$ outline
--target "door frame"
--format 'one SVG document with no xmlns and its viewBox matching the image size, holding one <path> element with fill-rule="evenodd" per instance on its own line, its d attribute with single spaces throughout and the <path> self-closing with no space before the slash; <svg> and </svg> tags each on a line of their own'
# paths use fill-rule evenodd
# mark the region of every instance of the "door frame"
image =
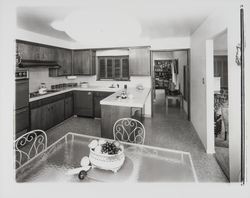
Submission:
<svg viewBox="0 0 250 198">
<path fill-rule="evenodd" d="M 187 118 L 189 122 L 191 119 L 191 106 L 190 97 L 191 93 L 190 80 L 191 79 L 190 72 L 190 59 L 191 57 L 190 52 L 190 48 L 186 48 L 188 49 L 166 49 L 154 50 L 150 50 L 150 57 L 151 79 L 152 92 L 151 97 L 151 114 L 153 118 L 154 113 L 153 109 L 154 95 L 155 91 L 154 82 L 154 68 L 153 53 L 156 52 L 167 52 L 182 51 L 186 51 L 187 53 L 187 73 L 188 89 L 187 94 L 188 92 L 187 101 Z"/>
</svg>

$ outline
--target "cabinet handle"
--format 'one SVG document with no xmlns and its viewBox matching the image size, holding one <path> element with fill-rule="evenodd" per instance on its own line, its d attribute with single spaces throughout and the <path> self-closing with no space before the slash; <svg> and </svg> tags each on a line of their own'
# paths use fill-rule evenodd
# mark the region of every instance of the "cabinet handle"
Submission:
<svg viewBox="0 0 250 198">
<path fill-rule="evenodd" d="M 91 95 L 93 93 L 89 92 L 88 91 L 88 95 Z"/>
</svg>

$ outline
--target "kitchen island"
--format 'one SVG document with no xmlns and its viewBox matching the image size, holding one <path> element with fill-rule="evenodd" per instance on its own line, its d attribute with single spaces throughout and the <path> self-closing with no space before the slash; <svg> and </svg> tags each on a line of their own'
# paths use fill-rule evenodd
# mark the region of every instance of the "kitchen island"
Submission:
<svg viewBox="0 0 250 198">
<path fill-rule="evenodd" d="M 113 126 L 118 119 L 123 118 L 130 118 L 134 116 L 135 112 L 135 111 L 139 110 L 140 112 L 140 117 L 142 117 L 144 113 L 143 113 L 145 109 L 145 104 L 147 100 L 148 97 L 150 97 L 150 88 L 144 88 L 143 90 L 139 90 L 135 88 L 131 88 L 127 89 L 127 96 L 129 96 L 125 99 L 123 99 L 119 96 L 121 96 L 123 90 L 118 91 L 106 98 L 100 101 L 101 107 L 101 136 L 105 138 L 108 138 L 113 139 Z"/>
</svg>

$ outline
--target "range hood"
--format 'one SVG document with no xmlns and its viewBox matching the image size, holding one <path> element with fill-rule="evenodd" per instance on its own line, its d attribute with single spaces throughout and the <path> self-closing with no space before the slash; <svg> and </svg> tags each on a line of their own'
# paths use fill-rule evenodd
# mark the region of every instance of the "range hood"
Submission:
<svg viewBox="0 0 250 198">
<path fill-rule="evenodd" d="M 20 68 L 31 68 L 40 67 L 55 68 L 59 68 L 62 66 L 58 65 L 59 64 L 55 61 L 48 61 L 32 60 L 22 59 L 20 63 L 17 66 Z"/>
</svg>

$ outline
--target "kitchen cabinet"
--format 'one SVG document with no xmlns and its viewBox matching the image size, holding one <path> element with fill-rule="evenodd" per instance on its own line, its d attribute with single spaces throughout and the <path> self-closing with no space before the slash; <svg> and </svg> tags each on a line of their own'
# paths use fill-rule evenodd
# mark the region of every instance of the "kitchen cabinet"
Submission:
<svg viewBox="0 0 250 198">
<path fill-rule="evenodd" d="M 75 91 L 74 94 L 74 114 L 78 116 L 94 117 L 93 116 L 93 92 L 89 91 Z"/>
<path fill-rule="evenodd" d="M 150 51 L 148 47 L 144 47 L 146 48 L 130 48 L 129 51 L 129 70 L 130 76 L 149 76 L 150 74 Z"/>
<path fill-rule="evenodd" d="M 16 46 L 17 44 L 16 48 L 17 46 L 17 52 L 21 54 L 20 55 L 22 59 L 33 60 L 39 60 L 40 58 L 40 50 L 39 46 L 34 45 L 26 43 L 17 43 Z"/>
<path fill-rule="evenodd" d="M 30 121 L 31 127 L 30 125 L 31 130 L 39 129 L 43 129 L 42 122 L 42 108 L 40 107 L 32 109 L 31 108 L 30 115 Z"/>
<path fill-rule="evenodd" d="M 26 42 L 17 42 L 16 44 L 17 52 L 19 52 L 21 56 L 22 59 L 30 60 L 45 61 L 54 61 L 55 59 L 55 48 L 52 47 L 39 44 L 32 43 Z"/>
<path fill-rule="evenodd" d="M 96 56 L 95 51 L 91 50 L 74 50 L 73 53 L 73 74 L 76 75 L 95 75 L 96 73 L 96 68 L 95 70 L 96 64 Z"/>
<path fill-rule="evenodd" d="M 65 107 L 64 118 L 66 119 L 72 116 L 73 114 L 73 95 L 70 95 L 66 97 L 65 100 Z M 71 91 L 70 93 L 72 93 Z"/>
<path fill-rule="evenodd" d="M 23 108 L 15 111 L 15 117 L 16 123 L 15 121 L 16 125 L 15 123 L 16 130 L 16 134 L 22 132 L 22 131 L 26 131 L 27 132 L 29 128 L 29 108 L 27 107 L 28 108 Z"/>
<path fill-rule="evenodd" d="M 114 93 L 115 92 L 94 92 L 94 117 L 97 118 L 101 118 L 101 108 L 100 101 Z"/>
<path fill-rule="evenodd" d="M 56 57 L 55 61 L 61 66 L 58 70 L 58 76 L 67 76 L 72 74 L 72 51 L 70 50 L 58 48 L 54 51 L 56 51 Z"/>
<path fill-rule="evenodd" d="M 62 94 L 58 96 L 54 96 L 44 99 L 30 103 L 30 116 L 31 130 L 38 129 L 46 130 L 58 124 L 64 120 L 64 94 Z"/>
</svg>

